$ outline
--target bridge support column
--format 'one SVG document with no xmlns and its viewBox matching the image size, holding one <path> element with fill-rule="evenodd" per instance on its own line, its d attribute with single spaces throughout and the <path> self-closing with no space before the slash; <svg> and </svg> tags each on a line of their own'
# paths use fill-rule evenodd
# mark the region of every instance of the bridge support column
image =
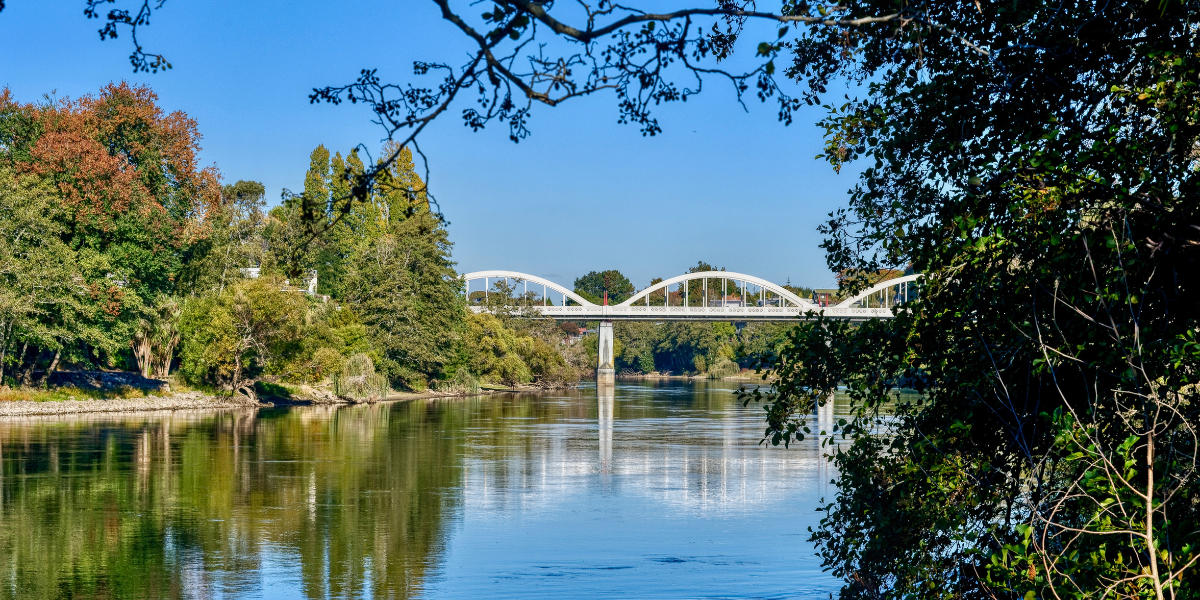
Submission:
<svg viewBox="0 0 1200 600">
<path fill-rule="evenodd" d="M 598 331 L 598 356 L 597 379 L 598 385 L 605 384 L 612 384 L 615 380 L 614 341 L 612 321 L 600 321 Z"/>
</svg>

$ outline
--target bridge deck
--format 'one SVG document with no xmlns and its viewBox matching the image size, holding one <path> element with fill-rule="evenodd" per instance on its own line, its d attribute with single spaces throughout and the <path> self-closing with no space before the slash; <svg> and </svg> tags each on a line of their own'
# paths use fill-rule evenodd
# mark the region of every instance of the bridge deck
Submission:
<svg viewBox="0 0 1200 600">
<path fill-rule="evenodd" d="M 894 316 L 891 308 L 856 308 L 807 306 L 803 307 L 759 307 L 755 306 L 743 307 L 625 306 L 534 306 L 529 308 L 546 316 L 559 320 L 615 320 L 678 321 L 787 321 L 806 318 L 810 311 L 833 319 L 864 320 L 876 318 L 889 319 Z M 476 313 L 485 311 L 481 306 L 470 306 Z"/>
</svg>

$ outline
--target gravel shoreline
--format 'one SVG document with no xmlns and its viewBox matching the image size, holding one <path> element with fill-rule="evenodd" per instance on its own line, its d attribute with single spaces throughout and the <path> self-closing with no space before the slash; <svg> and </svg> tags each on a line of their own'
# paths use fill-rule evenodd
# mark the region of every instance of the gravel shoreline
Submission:
<svg viewBox="0 0 1200 600">
<path fill-rule="evenodd" d="M 258 407 L 263 405 L 241 396 L 235 396 L 224 398 L 208 395 L 198 392 L 186 392 L 163 397 L 153 396 L 134 399 L 44 401 L 46 402 L 24 401 L 0 402 L 0 418 L 42 415 L 62 415 L 86 413 L 117 412 L 129 412 L 246 407 Z"/>
<path fill-rule="evenodd" d="M 349 406 L 354 404 L 327 394 L 318 394 L 309 389 L 303 397 L 291 400 L 271 398 L 272 402 L 257 402 L 238 395 L 220 397 L 197 392 L 182 392 L 167 396 L 151 396 L 133 399 L 101 399 L 50 401 L 0 401 L 0 419 L 36 416 L 52 416 L 97 413 L 137 413 L 157 411 L 200 410 L 232 408 L 259 408 L 279 405 L 284 406 Z M 535 391 L 545 391 L 540 389 L 497 389 L 472 392 L 420 392 L 394 393 L 378 402 L 389 403 L 429 399 L 442 399 Z"/>
</svg>

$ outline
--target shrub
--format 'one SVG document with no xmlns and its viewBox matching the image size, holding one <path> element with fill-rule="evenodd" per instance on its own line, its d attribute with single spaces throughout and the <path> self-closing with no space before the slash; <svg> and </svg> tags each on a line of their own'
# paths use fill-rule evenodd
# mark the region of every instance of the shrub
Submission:
<svg viewBox="0 0 1200 600">
<path fill-rule="evenodd" d="M 302 351 L 301 342 L 305 331 L 304 322 L 308 301 L 302 294 L 281 291 L 281 282 L 275 278 L 263 277 L 258 279 L 240 281 L 214 296 L 201 297 L 190 301 L 184 309 L 179 328 L 183 343 L 181 349 L 181 372 L 189 382 L 210 384 L 252 395 L 254 382 L 264 373 L 278 373 Z"/>
<path fill-rule="evenodd" d="M 459 368 L 451 378 L 438 384 L 436 388 L 440 391 L 451 392 L 458 392 L 470 394 L 478 393 L 480 389 L 480 380 L 468 370 L 464 368 Z"/>
<path fill-rule="evenodd" d="M 655 363 L 653 353 L 649 350 L 647 350 L 639 355 L 637 359 L 638 368 L 644 373 L 651 373 L 655 371 Z"/>
<path fill-rule="evenodd" d="M 352 356 L 346 361 L 334 382 L 334 393 L 338 396 L 355 402 L 380 400 L 386 397 L 389 390 L 387 379 L 383 375 L 376 373 L 372 359 L 366 354 L 360 353 Z"/>
<path fill-rule="evenodd" d="M 722 358 L 708 370 L 708 379 L 720 379 L 737 375 L 740 371 L 740 366 L 727 358 Z"/>
<path fill-rule="evenodd" d="M 314 382 L 319 382 L 333 377 L 341 371 L 347 360 L 339 351 L 327 347 L 323 347 L 316 350 L 308 364 L 309 368 L 309 379 Z"/>
</svg>

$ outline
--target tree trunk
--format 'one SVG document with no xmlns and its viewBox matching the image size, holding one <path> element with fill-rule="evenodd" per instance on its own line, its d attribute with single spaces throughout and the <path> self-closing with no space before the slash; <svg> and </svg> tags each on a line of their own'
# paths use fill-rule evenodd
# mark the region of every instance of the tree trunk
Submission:
<svg viewBox="0 0 1200 600">
<path fill-rule="evenodd" d="M 158 356 L 156 356 L 155 366 L 153 377 L 164 380 L 168 378 L 174 351 L 180 340 L 180 336 L 177 332 L 159 350 Z"/>
<path fill-rule="evenodd" d="M 134 357 L 138 365 L 138 369 L 142 377 L 150 377 L 152 373 L 152 361 L 153 359 L 152 348 L 149 336 L 142 332 L 137 332 L 131 341 L 131 345 Z"/>
<path fill-rule="evenodd" d="M 61 354 L 61 349 L 57 349 L 51 363 L 47 369 L 41 381 L 42 387 L 48 386 L 50 377 L 56 370 L 58 365 Z"/>
<path fill-rule="evenodd" d="M 12 329 L 12 322 L 10 321 L 5 329 L 4 337 L 2 342 L 0 342 L 0 386 L 3 386 L 5 367 L 4 361 L 6 357 L 6 353 Z"/>
<path fill-rule="evenodd" d="M 1164 600 L 1163 586 L 1159 571 L 1158 560 L 1158 549 L 1154 535 L 1154 487 L 1155 483 L 1154 478 L 1155 441 L 1153 430 L 1147 436 L 1146 459 L 1147 464 L 1146 503 L 1145 513 L 1146 523 L 1146 537 L 1148 553 L 1150 561 L 1150 573 L 1155 590 L 1157 600 Z"/>
<path fill-rule="evenodd" d="M 32 373 L 40 353 L 35 346 L 33 359 L 29 360 L 29 364 L 24 370 L 20 378 L 20 384 L 24 386 L 32 385 Z M 21 359 L 22 364 L 26 359 L 26 353 L 29 346 L 28 341 L 23 345 Z"/>
<path fill-rule="evenodd" d="M 256 393 L 254 389 L 254 382 L 250 382 L 247 384 L 242 386 L 237 390 L 250 399 L 257 402 L 257 397 Z"/>
<path fill-rule="evenodd" d="M 241 370 L 241 359 L 240 354 L 235 358 L 235 371 L 231 383 L 231 390 L 236 393 L 239 389 Z"/>
</svg>

